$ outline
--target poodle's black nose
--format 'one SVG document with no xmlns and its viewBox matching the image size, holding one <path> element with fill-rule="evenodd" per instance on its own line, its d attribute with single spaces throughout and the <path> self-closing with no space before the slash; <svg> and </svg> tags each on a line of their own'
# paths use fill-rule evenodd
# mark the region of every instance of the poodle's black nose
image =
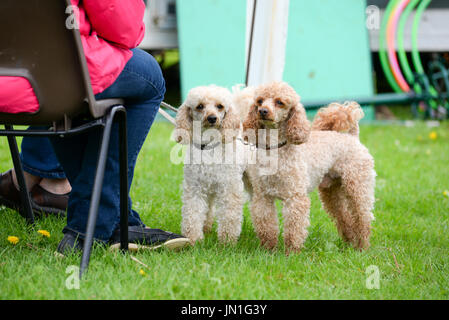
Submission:
<svg viewBox="0 0 449 320">
<path fill-rule="evenodd" d="M 259 109 L 259 112 L 260 116 L 264 117 L 269 113 L 268 109 L 264 108 L 260 108 L 262 109 Z"/>
<path fill-rule="evenodd" d="M 208 116 L 207 119 L 209 123 L 213 124 L 217 122 L 217 117 L 212 115 L 210 116 Z"/>
</svg>

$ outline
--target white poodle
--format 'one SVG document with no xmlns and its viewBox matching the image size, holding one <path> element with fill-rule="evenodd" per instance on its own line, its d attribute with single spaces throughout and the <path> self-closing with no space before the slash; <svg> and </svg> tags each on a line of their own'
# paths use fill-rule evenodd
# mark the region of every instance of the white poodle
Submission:
<svg viewBox="0 0 449 320">
<path fill-rule="evenodd" d="M 214 220 L 214 211 L 216 211 L 218 226 L 218 237 L 221 242 L 237 242 L 241 231 L 244 197 L 244 189 L 242 177 L 246 167 L 244 156 L 246 147 L 238 136 L 241 131 L 241 121 L 233 105 L 233 96 L 228 89 L 212 85 L 194 88 L 189 92 L 185 102 L 181 106 L 176 118 L 175 140 L 180 143 L 188 145 L 184 163 L 183 201 L 182 216 L 182 233 L 193 242 L 202 240 L 205 232 L 211 231 Z"/>
</svg>

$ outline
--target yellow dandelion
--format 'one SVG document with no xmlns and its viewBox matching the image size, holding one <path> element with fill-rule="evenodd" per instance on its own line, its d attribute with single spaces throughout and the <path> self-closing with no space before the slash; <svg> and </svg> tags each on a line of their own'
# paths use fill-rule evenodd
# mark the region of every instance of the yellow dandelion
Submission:
<svg viewBox="0 0 449 320">
<path fill-rule="evenodd" d="M 443 191 L 443 195 L 446 197 L 449 197 L 449 191 L 448 190 L 444 190 L 446 191 Z"/>
<path fill-rule="evenodd" d="M 49 238 L 50 238 L 50 233 L 46 230 L 38 230 L 37 232 L 43 236 Z"/>
<path fill-rule="evenodd" d="M 146 272 L 142 269 L 141 270 L 140 268 L 139 273 L 141 276 L 146 276 Z"/>
<path fill-rule="evenodd" d="M 429 138 L 432 140 L 436 140 L 438 136 L 436 132 L 434 131 L 433 131 L 429 134 Z"/>
<path fill-rule="evenodd" d="M 7 240 L 12 244 L 15 245 L 19 242 L 19 238 L 15 236 L 8 236 Z"/>
</svg>

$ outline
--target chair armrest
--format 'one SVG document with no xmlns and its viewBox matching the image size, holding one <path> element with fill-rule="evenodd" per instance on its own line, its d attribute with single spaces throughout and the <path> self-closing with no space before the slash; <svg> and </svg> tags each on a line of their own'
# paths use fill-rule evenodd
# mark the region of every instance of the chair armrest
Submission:
<svg viewBox="0 0 449 320">
<path fill-rule="evenodd" d="M 108 99 L 96 100 L 93 106 L 90 106 L 90 110 L 91 114 L 94 118 L 99 118 L 105 115 L 108 110 L 113 106 L 120 105 L 124 105 L 124 100 L 122 99 L 117 98 L 113 99 Z"/>
</svg>

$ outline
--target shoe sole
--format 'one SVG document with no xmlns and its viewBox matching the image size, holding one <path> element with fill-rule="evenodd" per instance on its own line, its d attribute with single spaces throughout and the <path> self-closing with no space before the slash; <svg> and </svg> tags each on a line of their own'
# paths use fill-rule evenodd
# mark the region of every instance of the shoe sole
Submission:
<svg viewBox="0 0 449 320">
<path fill-rule="evenodd" d="M 22 210 L 21 205 L 13 202 L 7 199 L 0 196 L 0 207 L 2 207 L 2 206 L 13 211 L 16 211 L 21 217 L 26 218 L 23 214 Z M 33 209 L 33 215 L 37 215 L 36 214 Z"/>
<path fill-rule="evenodd" d="M 128 243 L 128 250 L 131 252 L 136 252 L 146 250 L 151 250 L 149 251 L 157 250 L 162 248 L 175 251 L 180 250 L 187 247 L 192 246 L 192 244 L 190 240 L 186 238 L 178 238 L 169 240 L 159 245 L 154 246 L 142 245 L 134 243 Z M 110 251 L 116 251 L 121 249 L 120 242 L 110 246 Z"/>
<path fill-rule="evenodd" d="M 3 206 L 9 209 L 13 210 L 17 211 L 15 210 L 18 210 L 20 207 L 21 206 L 7 199 L 0 196 L 0 206 Z"/>
<path fill-rule="evenodd" d="M 164 248 L 165 249 L 173 251 L 178 251 L 185 248 L 193 246 L 190 240 L 186 238 L 178 238 L 176 239 L 169 240 L 164 243 L 160 245 L 154 246 L 148 246 L 131 243 L 128 244 L 128 250 L 131 252 L 145 251 L 146 250 L 152 251 Z M 122 248 L 119 242 L 110 246 L 109 249 L 111 251 L 118 251 Z M 65 258 L 65 255 L 55 250 L 54 256 L 58 258 Z"/>
<path fill-rule="evenodd" d="M 64 210 L 54 208 L 50 207 L 42 207 L 38 205 L 33 201 L 32 202 L 32 208 L 35 215 L 40 216 L 43 214 L 47 216 L 51 216 L 49 215 L 55 216 L 61 218 L 66 216 L 66 211 Z"/>
<path fill-rule="evenodd" d="M 63 210 L 47 207 L 42 207 L 38 206 L 31 198 L 32 211 L 35 217 L 41 217 L 42 215 L 43 214 L 47 216 L 51 215 L 59 217 L 65 217 L 66 215 L 66 211 L 61 211 Z M 21 211 L 21 205 L 13 202 L 7 199 L 0 196 L 0 206 L 3 206 L 11 210 L 16 211 L 22 216 Z"/>
</svg>

